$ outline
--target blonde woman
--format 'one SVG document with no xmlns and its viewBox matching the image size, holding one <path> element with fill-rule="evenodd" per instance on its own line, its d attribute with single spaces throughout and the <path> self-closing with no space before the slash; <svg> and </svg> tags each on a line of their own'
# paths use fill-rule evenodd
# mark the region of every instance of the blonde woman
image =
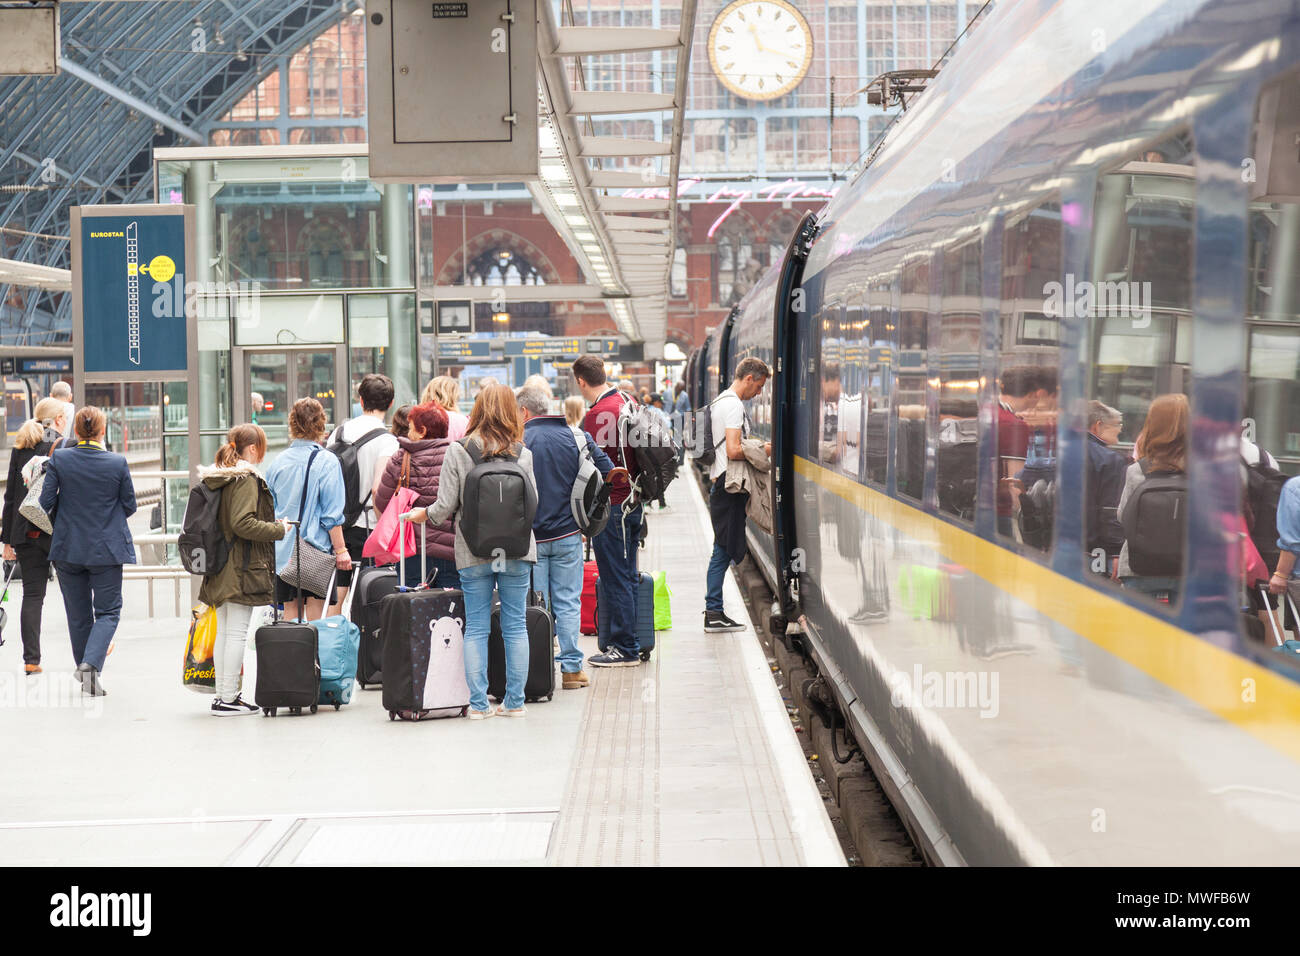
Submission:
<svg viewBox="0 0 1300 956">
<path fill-rule="evenodd" d="M 571 427 L 580 427 L 586 413 L 586 403 L 581 395 L 570 395 L 564 399 L 563 406 L 566 423 Z"/>
<path fill-rule="evenodd" d="M 29 676 L 41 673 L 40 633 L 44 600 L 49 579 L 51 536 L 30 524 L 18 511 L 26 492 L 21 477 L 23 467 L 34 457 L 49 455 L 52 450 L 63 444 L 62 436 L 67 427 L 64 404 L 61 400 L 51 397 L 38 402 L 33 418 L 21 426 L 15 438 L 4 496 L 3 523 L 0 529 L 4 560 L 18 562 L 22 573 L 23 595 L 20 618 L 25 673 Z"/>
<path fill-rule="evenodd" d="M 459 441 L 467 433 L 469 418 L 458 409 L 458 402 L 460 395 L 460 386 L 457 379 L 444 375 L 433 378 L 426 386 L 421 397 L 421 404 L 435 403 L 447 413 L 448 426 L 447 441 L 452 442 Z"/>
</svg>

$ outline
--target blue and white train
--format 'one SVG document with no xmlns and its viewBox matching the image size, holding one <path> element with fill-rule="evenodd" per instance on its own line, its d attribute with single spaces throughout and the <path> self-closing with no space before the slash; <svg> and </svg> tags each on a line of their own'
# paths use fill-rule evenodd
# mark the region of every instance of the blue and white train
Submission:
<svg viewBox="0 0 1300 956">
<path fill-rule="evenodd" d="M 750 527 L 749 547 L 803 644 L 832 686 L 855 736 L 927 858 L 942 864 L 1244 864 L 1293 862 L 1300 847 L 1300 667 L 1247 632 L 1241 568 L 1242 434 L 1295 474 L 1300 467 L 1300 3 L 1287 0 L 1012 0 L 999 3 L 907 111 L 867 170 L 799 229 L 788 250 L 687 363 L 693 408 L 716 396 L 741 358 L 757 354 L 776 369 L 764 392 L 749 404 L 754 433 L 772 440 L 777 463 L 774 534 Z M 1106 555 L 1089 546 L 1087 411 L 1096 400 L 1123 413 L 1118 448 L 1130 450 L 1153 397 L 1177 391 L 1191 400 L 1185 567 L 1164 602 L 1118 585 Z"/>
</svg>

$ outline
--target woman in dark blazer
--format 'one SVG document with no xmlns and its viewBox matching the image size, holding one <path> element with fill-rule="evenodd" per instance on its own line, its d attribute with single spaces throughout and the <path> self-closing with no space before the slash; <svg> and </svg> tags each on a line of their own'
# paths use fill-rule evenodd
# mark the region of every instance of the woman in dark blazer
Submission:
<svg viewBox="0 0 1300 956">
<path fill-rule="evenodd" d="M 65 430 L 64 403 L 54 398 L 45 398 L 36 405 L 33 419 L 21 426 L 15 438 L 3 500 L 3 518 L 0 524 L 0 540 L 4 545 L 4 561 L 17 561 L 22 571 L 22 600 L 20 622 L 25 671 L 28 676 L 41 673 L 40 629 L 49 576 L 51 536 L 28 522 L 18 511 L 27 492 L 21 477 L 23 468 L 33 457 L 49 455 L 52 449 L 65 443 L 62 434 Z"/>
<path fill-rule="evenodd" d="M 50 559 L 56 565 L 67 616 L 77 675 L 85 693 L 97 697 L 105 694 L 99 678 L 120 617 L 123 564 L 135 564 L 135 550 L 126 519 L 136 511 L 134 489 L 125 456 L 105 451 L 106 417 L 101 410 L 87 405 L 77 412 L 74 424 L 75 446 L 56 450 L 49 461 L 39 504 L 54 519 Z"/>
</svg>

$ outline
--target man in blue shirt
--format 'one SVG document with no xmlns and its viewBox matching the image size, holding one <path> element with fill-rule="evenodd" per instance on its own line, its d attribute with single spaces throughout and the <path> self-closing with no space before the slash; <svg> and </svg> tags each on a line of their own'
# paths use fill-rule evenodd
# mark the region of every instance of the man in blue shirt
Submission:
<svg viewBox="0 0 1300 956">
<path fill-rule="evenodd" d="M 614 464 L 585 431 L 568 426 L 564 415 L 549 415 L 550 397 L 536 385 L 525 385 L 516 396 L 525 419 L 524 444 L 530 450 L 539 503 L 533 527 L 537 546 L 537 561 L 533 571 L 533 589 L 546 595 L 555 618 L 556 632 L 560 647 L 559 660 L 562 673 L 562 689 L 580 689 L 590 683 L 582 668 L 584 656 L 578 646 L 583 578 L 582 537 L 570 507 L 572 488 L 580 467 L 579 446 L 583 446 L 602 475 L 607 475 Z"/>
</svg>

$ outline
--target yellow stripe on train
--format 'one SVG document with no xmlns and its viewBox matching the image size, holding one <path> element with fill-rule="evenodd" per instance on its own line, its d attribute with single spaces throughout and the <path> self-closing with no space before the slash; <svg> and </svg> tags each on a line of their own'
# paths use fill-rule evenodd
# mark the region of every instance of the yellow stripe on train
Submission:
<svg viewBox="0 0 1300 956">
<path fill-rule="evenodd" d="M 799 474 L 966 569 L 1210 711 L 1231 722 L 1295 760 L 1300 761 L 1300 685 L 1111 596 L 1057 574 L 1049 568 L 796 455 L 795 471 Z"/>
</svg>

